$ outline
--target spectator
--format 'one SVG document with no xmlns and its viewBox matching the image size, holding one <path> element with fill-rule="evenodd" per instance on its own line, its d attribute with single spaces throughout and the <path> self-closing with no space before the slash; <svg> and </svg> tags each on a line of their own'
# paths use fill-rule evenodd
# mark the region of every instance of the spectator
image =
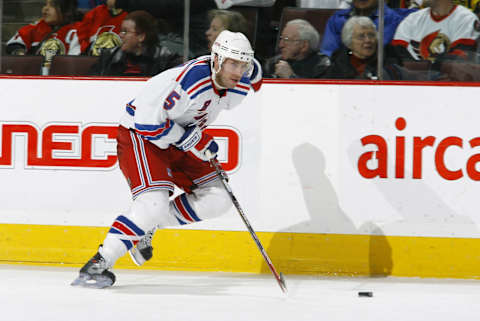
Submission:
<svg viewBox="0 0 480 321">
<path fill-rule="evenodd" d="M 64 54 L 76 55 L 80 54 L 80 46 L 77 35 L 78 21 L 80 17 L 77 11 L 77 5 L 76 0 L 46 0 L 45 4 L 41 11 L 42 17 L 40 20 L 32 24 L 21 27 L 11 39 L 7 43 L 6 50 L 7 54 L 16 55 L 35 55 L 40 54 L 46 57 L 46 61 L 49 63 L 54 55 L 59 54 Z"/>
<path fill-rule="evenodd" d="M 257 7 L 270 7 L 275 4 L 275 0 L 196 0 L 190 2 L 189 46 L 190 50 L 190 56 L 194 57 L 208 52 L 208 44 L 205 36 L 205 32 L 209 27 L 209 21 L 207 18 L 208 11 L 214 9 L 227 9 L 233 6 L 240 6 L 245 5 Z M 129 12 L 135 10 L 146 10 L 155 17 L 166 20 L 171 27 L 170 34 L 165 43 L 175 50 L 177 46 L 179 38 L 181 47 L 183 46 L 184 12 L 184 0 L 111 0 L 115 2 L 115 6 Z M 175 45 L 170 45 L 173 41 Z M 183 51 L 178 53 L 183 54 Z"/>
<path fill-rule="evenodd" d="M 457 5 L 461 5 L 469 9 L 480 18 L 480 0 L 453 0 L 453 3 Z M 428 7 L 432 6 L 431 5 L 432 0 L 412 0 L 412 2 L 410 6 L 415 6 L 420 9 Z"/>
<path fill-rule="evenodd" d="M 343 26 L 348 19 L 353 16 L 365 16 L 370 18 L 378 28 L 378 0 L 353 0 L 351 9 L 344 9 L 336 11 L 328 21 L 324 32 L 323 39 L 320 50 L 323 54 L 330 56 L 338 49 L 342 46 L 341 34 Z M 384 18 L 384 45 L 389 44 L 393 38 L 396 29 L 403 18 L 416 9 L 392 9 L 385 5 Z"/>
<path fill-rule="evenodd" d="M 213 44 L 219 33 L 224 30 L 228 30 L 234 32 L 240 32 L 247 36 L 248 34 L 248 23 L 244 16 L 238 12 L 226 10 L 213 9 L 208 12 L 208 18 L 210 22 L 210 27 L 205 33 L 208 43 L 208 48 L 210 53 Z M 249 38 L 250 42 L 253 40 Z"/>
<path fill-rule="evenodd" d="M 377 79 L 377 58 L 376 54 L 377 50 L 378 34 L 374 23 L 367 17 L 360 17 L 356 16 L 348 19 L 342 30 L 342 41 L 344 46 L 340 49 L 336 51 L 332 57 L 332 64 L 325 73 L 324 78 L 335 79 Z M 400 71 L 393 67 L 393 65 L 389 65 L 387 69 L 384 68 L 386 77 L 384 78 L 395 79 L 400 78 Z"/>
<path fill-rule="evenodd" d="M 401 58 L 407 60 L 429 60 L 433 62 L 439 62 L 443 60 L 472 60 L 476 51 L 476 41 L 480 35 L 480 23 L 476 15 L 466 8 L 462 6 L 455 5 L 452 0 L 432 0 L 432 7 L 425 8 L 409 15 L 399 26 L 392 42 L 397 55 Z"/>
<path fill-rule="evenodd" d="M 122 23 L 120 34 L 122 41 L 122 46 L 103 50 L 98 62 L 92 66 L 91 74 L 103 76 L 153 76 L 168 68 L 172 67 L 180 62 L 179 57 L 170 52 L 167 48 L 160 46 L 157 35 L 154 18 L 147 11 L 135 11 L 128 14 Z"/>
<path fill-rule="evenodd" d="M 280 54 L 269 59 L 265 63 L 264 69 L 265 77 L 276 78 L 319 78 L 325 71 L 330 64 L 329 58 L 318 51 L 318 46 L 320 38 L 319 34 L 315 28 L 307 21 L 302 19 L 296 19 L 288 22 L 285 26 L 281 34 L 279 46 Z"/>
<path fill-rule="evenodd" d="M 171 29 L 171 33 L 178 36 L 181 42 L 181 49 L 183 45 L 184 11 L 184 0 L 112 0 L 115 4 L 115 8 L 120 8 L 128 12 L 136 10 L 146 10 L 155 17 L 166 20 Z M 208 10 L 217 8 L 214 0 L 198 0 L 194 1 L 190 1 L 190 17 L 189 32 L 190 54 L 192 56 L 202 55 L 208 51 L 208 47 L 205 36 L 205 32 L 208 28 L 207 14 Z M 176 39 L 172 34 L 171 39 Z M 183 55 L 183 50 L 178 53 Z"/>
<path fill-rule="evenodd" d="M 78 36 L 80 40 L 82 53 L 87 53 L 88 55 L 99 56 L 102 50 L 115 47 L 121 45 L 121 40 L 119 35 L 121 24 L 127 13 L 121 9 L 115 8 L 115 1 L 111 0 L 107 0 L 105 4 L 100 5 L 89 11 L 85 14 L 78 30 Z"/>
</svg>

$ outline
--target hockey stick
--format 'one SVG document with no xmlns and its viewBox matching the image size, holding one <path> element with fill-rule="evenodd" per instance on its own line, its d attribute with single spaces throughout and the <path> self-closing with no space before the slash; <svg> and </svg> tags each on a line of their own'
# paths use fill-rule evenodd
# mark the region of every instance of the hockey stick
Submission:
<svg viewBox="0 0 480 321">
<path fill-rule="evenodd" d="M 216 158 L 211 158 L 210 161 L 211 165 L 215 168 L 216 173 L 222 182 L 232 201 L 251 235 L 262 255 L 275 278 L 279 285 L 282 291 L 286 294 L 287 290 L 284 278 L 282 273 L 278 273 L 266 252 L 263 247 L 255 232 L 251 226 L 244 212 L 232 191 L 231 187 L 229 186 L 225 172 L 221 168 Z"/>
</svg>

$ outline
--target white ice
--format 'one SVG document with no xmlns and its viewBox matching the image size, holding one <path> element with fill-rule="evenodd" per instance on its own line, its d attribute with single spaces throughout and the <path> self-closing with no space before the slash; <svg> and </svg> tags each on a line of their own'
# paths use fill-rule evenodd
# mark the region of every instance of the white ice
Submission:
<svg viewBox="0 0 480 321">
<path fill-rule="evenodd" d="M 168 272 L 145 270 L 114 270 L 118 280 L 113 287 L 103 290 L 73 287 L 69 285 L 79 271 L 75 268 L 26 266 L 20 265 L 0 265 L 0 320 L 9 321 L 56 321 L 125 320 L 146 321 L 151 320 L 174 321 L 217 321 L 300 321 L 304 320 L 327 321 L 459 321 L 480 320 L 480 281 L 470 280 L 423 279 L 415 278 L 365 278 L 285 276 L 289 292 L 287 296 L 283 294 L 271 275 L 219 273 Z M 358 297 L 358 291 L 373 291 L 373 297 Z"/>
</svg>

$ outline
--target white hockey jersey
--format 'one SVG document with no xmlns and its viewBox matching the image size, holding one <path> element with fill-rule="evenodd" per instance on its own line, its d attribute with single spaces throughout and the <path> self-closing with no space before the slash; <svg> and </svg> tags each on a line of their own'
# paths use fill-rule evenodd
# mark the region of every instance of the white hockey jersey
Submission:
<svg viewBox="0 0 480 321">
<path fill-rule="evenodd" d="M 126 107 L 126 113 L 120 122 L 122 126 L 133 129 L 146 139 L 163 149 L 178 141 L 184 133 L 184 127 L 194 124 L 203 129 L 214 121 L 222 109 L 230 109 L 240 104 L 247 95 L 250 89 L 258 92 L 262 83 L 262 73 L 260 63 L 254 59 L 251 73 L 243 76 L 235 88 L 218 91 L 213 84 L 210 63 L 210 56 L 202 56 L 177 67 L 165 71 L 148 80 L 144 88 L 135 99 L 128 103 Z"/>
<path fill-rule="evenodd" d="M 434 61 L 439 56 L 445 54 L 451 54 L 459 56 L 465 56 L 464 49 L 470 47 L 475 48 L 475 41 L 480 35 L 480 24 L 476 15 L 465 7 L 456 5 L 447 16 L 437 17 L 433 15 L 430 8 L 426 8 L 410 14 L 399 25 L 392 41 L 392 45 L 404 47 L 415 60 L 428 60 Z"/>
</svg>

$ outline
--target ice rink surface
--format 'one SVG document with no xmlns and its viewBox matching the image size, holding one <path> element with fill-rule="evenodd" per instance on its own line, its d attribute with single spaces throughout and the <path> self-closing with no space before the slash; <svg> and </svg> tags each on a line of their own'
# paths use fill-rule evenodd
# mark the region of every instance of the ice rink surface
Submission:
<svg viewBox="0 0 480 321">
<path fill-rule="evenodd" d="M 69 285 L 79 272 L 76 268 L 26 266 L 20 265 L 0 265 L 0 319 L 6 321 L 30 321 L 57 320 L 68 321 L 113 320 L 118 321 L 129 320 L 228 321 L 299 321 L 304 320 L 327 321 L 415 321 L 425 321 L 480 320 L 480 280 L 458 280 L 403 278 L 365 278 L 285 276 L 289 294 L 284 296 L 271 275 L 220 273 L 169 272 L 145 270 L 114 270 L 118 280 L 113 287 L 106 289 L 93 289 L 73 287 Z M 373 297 L 358 297 L 358 291 L 373 291 Z"/>
</svg>

